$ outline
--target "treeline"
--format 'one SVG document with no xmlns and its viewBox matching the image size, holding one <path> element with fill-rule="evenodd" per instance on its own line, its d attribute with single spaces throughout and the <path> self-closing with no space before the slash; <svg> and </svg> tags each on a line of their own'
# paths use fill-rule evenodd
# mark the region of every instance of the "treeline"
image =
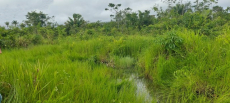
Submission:
<svg viewBox="0 0 230 103">
<path fill-rule="evenodd" d="M 21 23 L 15 20 L 11 22 L 5 22 L 5 26 L 0 26 L 0 47 L 3 48 L 22 47 L 26 47 L 32 44 L 53 43 L 53 41 L 66 36 L 77 36 L 81 37 L 95 35 L 106 35 L 110 36 L 121 35 L 131 35 L 135 34 L 146 35 L 158 35 L 162 34 L 166 31 L 182 29 L 187 29 L 195 31 L 197 35 L 206 35 L 210 37 L 214 37 L 223 33 L 225 28 L 229 27 L 230 13 L 230 7 L 224 8 L 217 5 L 217 0 L 205 0 L 201 1 L 197 0 L 194 2 L 183 2 L 180 0 L 166 0 L 162 2 L 169 4 L 168 5 L 168 9 L 163 9 L 162 7 L 155 5 L 152 9 L 157 15 L 150 15 L 150 10 L 140 11 L 135 12 L 130 8 L 121 9 L 122 4 L 117 4 L 109 3 L 108 7 L 104 9 L 109 12 L 111 10 L 111 22 L 103 22 L 99 21 L 92 23 L 85 21 L 81 14 L 75 14 L 71 17 L 63 24 L 59 25 L 54 20 L 54 16 L 50 17 L 42 12 L 35 12 L 37 11 L 28 12 L 26 16 L 26 20 Z"/>
</svg>

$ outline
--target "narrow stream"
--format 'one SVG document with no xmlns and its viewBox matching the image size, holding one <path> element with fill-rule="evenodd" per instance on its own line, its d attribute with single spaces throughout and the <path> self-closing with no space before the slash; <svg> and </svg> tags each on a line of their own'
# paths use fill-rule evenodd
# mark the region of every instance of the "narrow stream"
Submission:
<svg viewBox="0 0 230 103">
<path fill-rule="evenodd" d="M 116 80 L 120 82 L 124 80 L 124 81 L 128 81 L 127 80 L 131 82 L 133 82 L 136 87 L 136 89 L 135 93 L 137 97 L 138 98 L 143 99 L 143 102 L 141 103 L 152 103 L 155 99 L 153 95 L 154 94 L 150 92 L 147 86 L 148 85 L 148 81 L 143 78 L 140 78 L 138 74 L 136 72 L 132 71 L 128 71 L 124 72 L 124 76 L 125 74 L 127 77 L 128 78 L 121 80 L 123 79 L 118 79 Z"/>
<path fill-rule="evenodd" d="M 137 87 L 136 91 L 136 95 L 138 98 L 142 98 L 145 100 L 142 102 L 147 103 L 151 103 L 153 99 L 147 87 L 146 82 L 143 77 L 141 80 L 138 76 L 139 75 L 135 75 L 133 72 L 129 78 L 130 81 L 134 81 L 134 83 L 136 86 Z"/>
</svg>

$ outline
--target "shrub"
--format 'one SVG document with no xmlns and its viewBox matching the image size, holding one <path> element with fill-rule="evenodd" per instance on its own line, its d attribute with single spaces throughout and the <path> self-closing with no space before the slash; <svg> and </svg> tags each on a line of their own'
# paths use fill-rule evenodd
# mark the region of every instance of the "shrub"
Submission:
<svg viewBox="0 0 230 103">
<path fill-rule="evenodd" d="M 157 44 L 158 43 L 163 46 L 163 47 L 167 53 L 174 53 L 180 50 L 183 46 L 183 39 L 177 35 L 175 31 L 169 31 L 171 32 L 167 32 L 165 37 L 162 37 L 157 40 Z"/>
<path fill-rule="evenodd" d="M 16 40 L 16 43 L 17 47 L 27 47 L 30 43 L 29 39 L 26 38 L 22 36 L 20 38 L 19 36 Z"/>
<path fill-rule="evenodd" d="M 92 30 L 87 30 L 87 34 L 92 35 L 94 34 L 94 31 Z"/>
<path fill-rule="evenodd" d="M 37 34 L 33 36 L 32 39 L 32 43 L 35 44 L 41 44 L 43 40 L 42 41 L 43 37 L 40 35 Z"/>
</svg>

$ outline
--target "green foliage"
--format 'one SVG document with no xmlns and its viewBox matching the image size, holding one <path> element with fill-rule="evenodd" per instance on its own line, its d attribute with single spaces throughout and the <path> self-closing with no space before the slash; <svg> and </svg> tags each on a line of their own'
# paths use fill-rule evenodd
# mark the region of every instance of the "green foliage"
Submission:
<svg viewBox="0 0 230 103">
<path fill-rule="evenodd" d="M 73 15 L 73 19 L 69 17 L 69 20 L 65 22 L 66 32 L 67 35 L 75 34 L 81 30 L 79 30 L 80 28 L 81 27 L 84 25 L 85 25 L 86 22 L 85 21 L 82 16 L 83 15 L 77 14 L 74 13 Z"/>
<path fill-rule="evenodd" d="M 166 52 L 170 53 L 174 53 L 182 49 L 183 47 L 183 39 L 177 35 L 175 31 L 169 31 L 171 32 L 167 32 L 166 34 L 167 35 L 161 38 L 158 38 L 160 39 L 155 41 L 160 44 L 165 50 Z"/>
<path fill-rule="evenodd" d="M 12 23 L 15 27 L 17 26 L 18 22 L 15 20 L 13 20 Z"/>
<path fill-rule="evenodd" d="M 33 35 L 32 39 L 32 43 L 35 44 L 41 44 L 43 40 L 43 37 L 40 35 L 36 34 L 34 35 Z"/>
<path fill-rule="evenodd" d="M 20 35 L 18 38 L 17 37 L 15 41 L 16 41 L 15 45 L 16 43 L 16 47 L 20 48 L 21 47 L 25 47 L 29 46 L 30 42 L 30 38 L 29 38 L 25 36 L 21 37 Z"/>
<path fill-rule="evenodd" d="M 32 11 L 33 12 L 28 12 L 26 16 L 27 19 L 26 23 L 29 24 L 33 26 L 38 26 L 36 25 L 42 26 L 46 26 L 49 20 L 53 18 L 50 17 L 46 15 L 48 14 L 44 14 L 41 10 L 40 12 Z"/>
<path fill-rule="evenodd" d="M 92 30 L 87 30 L 87 34 L 92 35 L 94 34 L 94 31 Z"/>
</svg>

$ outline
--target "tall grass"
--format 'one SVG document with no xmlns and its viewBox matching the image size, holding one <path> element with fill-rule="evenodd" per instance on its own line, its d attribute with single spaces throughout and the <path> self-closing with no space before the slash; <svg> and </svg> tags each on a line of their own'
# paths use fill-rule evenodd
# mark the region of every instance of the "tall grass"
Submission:
<svg viewBox="0 0 230 103">
<path fill-rule="evenodd" d="M 120 83 L 117 83 L 117 79 L 123 77 L 120 77 L 116 69 L 112 69 L 110 66 L 106 66 L 106 62 L 104 63 L 104 59 L 106 59 L 107 63 L 111 60 L 113 55 L 117 55 L 113 53 L 118 46 L 116 42 L 121 38 L 105 37 L 101 37 L 93 38 L 89 40 L 82 40 L 71 38 L 67 38 L 58 44 L 52 45 L 44 45 L 34 46 L 23 49 L 18 49 L 4 50 L 0 57 L 0 92 L 3 96 L 3 102 L 22 102 L 20 103 L 30 102 L 34 103 L 35 102 L 41 103 L 42 102 L 62 102 L 71 103 L 69 102 L 80 103 L 85 102 L 89 103 L 96 102 L 100 103 L 123 102 L 134 102 L 138 103 L 142 102 L 142 98 L 137 98 L 135 92 L 136 87 L 132 85 L 132 81 L 128 81 Z M 127 57 L 119 61 L 120 65 L 125 65 L 127 68 L 133 64 L 133 59 Z M 140 49 L 140 46 L 134 45 L 133 49 L 134 48 Z M 127 58 L 130 61 L 126 61 Z M 132 51 L 126 51 L 129 52 L 134 52 Z"/>
<path fill-rule="evenodd" d="M 226 80 L 230 80 L 229 75 L 230 71 L 229 66 L 229 52 L 230 48 L 229 43 L 229 30 L 225 31 L 227 33 L 213 39 L 202 35 L 196 35 L 192 31 L 183 30 L 183 32 L 179 31 L 176 31 L 177 36 L 183 39 L 183 43 L 180 48 L 175 49 L 175 52 L 171 52 L 169 53 L 165 52 L 164 45 L 160 44 L 155 44 L 156 46 L 150 48 L 139 57 L 139 67 L 143 69 L 146 76 L 150 79 L 152 79 L 155 85 L 158 90 L 158 96 L 161 102 L 168 102 L 172 103 L 179 102 L 184 102 L 188 103 L 193 102 L 214 102 L 218 103 L 223 102 L 230 102 L 229 98 L 230 86 Z M 169 36 L 168 34 L 164 36 Z"/>
<path fill-rule="evenodd" d="M 170 103 L 183 102 L 206 102 L 229 102 L 230 93 L 230 86 L 228 82 L 230 79 L 229 73 L 230 73 L 229 65 L 230 57 L 230 31 L 227 27 L 223 34 L 213 38 L 202 35 L 197 35 L 192 31 L 181 29 L 181 30 L 169 32 L 163 35 L 159 35 L 154 37 L 137 35 L 129 36 L 101 36 L 69 37 L 59 40 L 57 44 L 33 46 L 27 48 L 21 49 L 3 50 L 3 54 L 0 55 L 0 92 L 4 97 L 3 102 L 81 102 L 98 102 L 102 103 L 119 102 L 143 102 L 143 98 L 137 98 L 135 92 L 136 88 L 131 81 L 117 82 L 117 79 L 123 79 L 124 75 L 120 75 L 123 69 L 130 68 L 138 68 L 138 72 L 151 81 L 154 88 L 149 88 L 157 95 L 157 99 L 152 99 Z"/>
</svg>

